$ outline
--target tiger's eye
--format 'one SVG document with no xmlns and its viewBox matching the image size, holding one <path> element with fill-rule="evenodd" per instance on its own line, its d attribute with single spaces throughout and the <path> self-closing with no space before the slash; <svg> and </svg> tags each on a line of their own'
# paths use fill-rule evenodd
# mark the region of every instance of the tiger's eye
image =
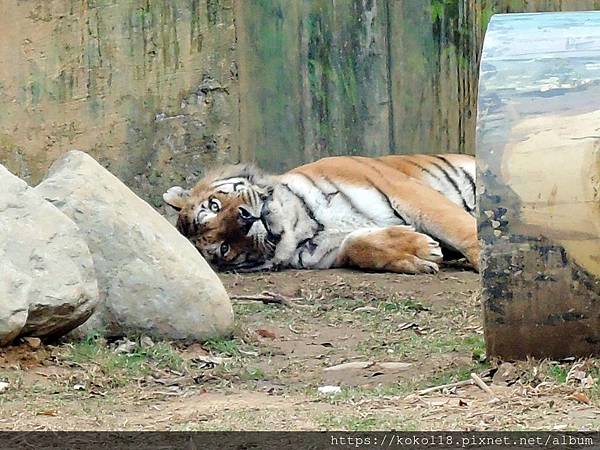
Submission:
<svg viewBox="0 0 600 450">
<path fill-rule="evenodd" d="M 253 216 L 246 208 L 242 207 L 240 207 L 239 210 L 240 217 L 245 220 L 248 220 L 252 218 Z"/>
<path fill-rule="evenodd" d="M 220 210 L 221 206 L 219 201 L 215 199 L 210 199 L 209 202 L 209 208 L 211 212 L 216 213 Z"/>
<path fill-rule="evenodd" d="M 221 256 L 225 256 L 229 251 L 230 250 L 230 246 L 226 243 L 222 243 L 220 248 Z"/>
</svg>

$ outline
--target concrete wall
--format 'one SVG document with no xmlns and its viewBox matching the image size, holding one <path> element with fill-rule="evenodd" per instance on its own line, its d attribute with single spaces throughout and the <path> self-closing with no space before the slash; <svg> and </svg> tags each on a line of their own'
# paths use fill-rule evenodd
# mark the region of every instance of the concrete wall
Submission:
<svg viewBox="0 0 600 450">
<path fill-rule="evenodd" d="M 207 162 L 238 159 L 237 131 L 238 126 L 236 44 L 232 3 L 222 0 L 159 1 L 109 0 L 3 0 L 0 4 L 0 28 L 2 35 L 0 46 L 0 162 L 31 183 L 37 183 L 54 160 L 69 149 L 78 148 L 90 153 L 140 194 L 158 204 L 162 187 L 197 176 Z"/>
</svg>

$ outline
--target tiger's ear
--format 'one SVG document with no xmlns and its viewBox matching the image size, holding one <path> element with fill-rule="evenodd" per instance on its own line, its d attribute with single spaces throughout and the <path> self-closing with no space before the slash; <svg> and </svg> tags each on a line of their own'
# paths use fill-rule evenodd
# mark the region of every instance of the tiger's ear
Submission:
<svg viewBox="0 0 600 450">
<path fill-rule="evenodd" d="M 173 186 L 166 191 L 163 195 L 163 200 L 169 205 L 178 211 L 182 209 L 189 197 L 189 190 L 186 190 L 179 186 Z"/>
</svg>

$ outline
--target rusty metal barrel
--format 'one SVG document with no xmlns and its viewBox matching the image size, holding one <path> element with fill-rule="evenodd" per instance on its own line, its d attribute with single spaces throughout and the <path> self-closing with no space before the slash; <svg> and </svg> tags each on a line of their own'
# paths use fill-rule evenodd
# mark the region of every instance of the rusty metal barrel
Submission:
<svg viewBox="0 0 600 450">
<path fill-rule="evenodd" d="M 481 273 L 485 336 L 489 355 L 509 359 L 529 356 L 557 358 L 600 354 L 600 12 L 595 12 L 496 15 L 492 18 L 484 42 L 480 72 L 477 128 L 478 200 L 479 208 L 478 229 L 481 248 Z"/>
</svg>

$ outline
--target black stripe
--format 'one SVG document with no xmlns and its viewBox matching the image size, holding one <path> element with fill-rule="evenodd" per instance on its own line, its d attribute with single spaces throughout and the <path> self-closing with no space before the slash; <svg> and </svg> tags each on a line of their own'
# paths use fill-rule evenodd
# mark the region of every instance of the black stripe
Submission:
<svg viewBox="0 0 600 450">
<path fill-rule="evenodd" d="M 311 177 L 305 174 L 300 172 L 296 172 L 295 174 L 304 177 L 314 188 L 318 190 L 321 194 L 328 202 L 329 204 L 330 198 L 330 197 L 338 193 L 339 193 L 339 191 L 331 193 L 325 193 L 316 183 Z"/>
<path fill-rule="evenodd" d="M 371 163 L 366 161 L 365 158 L 357 157 L 352 157 L 352 159 L 359 163 L 365 165 L 373 170 L 380 176 L 383 178 L 386 178 L 380 170 L 375 167 Z M 384 166 L 388 167 L 390 166 L 388 166 L 384 164 Z M 382 164 L 384 163 L 379 162 Z"/>
<path fill-rule="evenodd" d="M 354 202 L 337 184 L 326 177 L 324 177 L 324 180 L 333 186 L 338 190 L 340 196 L 350 207 L 355 213 L 361 216 L 374 224 L 374 219 L 366 214 L 358 208 Z"/>
<path fill-rule="evenodd" d="M 337 191 L 333 193 L 325 193 L 316 183 L 312 178 L 307 175 L 303 173 L 296 173 L 307 179 L 315 188 L 319 190 L 325 199 L 329 202 L 331 196 L 338 194 L 350 207 L 355 213 L 365 218 L 371 222 L 373 222 L 372 218 L 368 216 L 357 207 L 347 194 L 345 194 L 339 186 L 328 178 L 323 176 L 324 181 L 328 183 L 333 186 Z"/>
<path fill-rule="evenodd" d="M 373 183 L 371 179 L 367 175 L 366 179 L 373 187 L 387 202 L 390 208 L 393 212 L 395 216 L 401 220 L 405 225 L 411 223 L 407 219 L 402 216 L 393 205 L 389 197 L 380 189 Z M 365 165 L 373 170 L 379 175 L 383 178 L 386 178 L 381 171 L 380 171 L 371 164 L 367 163 L 364 159 L 353 157 L 353 159 L 362 164 Z"/>
<path fill-rule="evenodd" d="M 448 159 L 443 156 L 439 155 L 431 155 L 432 157 L 442 161 L 443 162 L 458 176 L 460 177 L 460 173 L 456 167 L 451 163 L 448 160 Z"/>
<path fill-rule="evenodd" d="M 307 242 L 311 241 L 312 238 L 306 238 L 300 241 L 299 241 L 296 247 L 296 249 L 298 249 L 305 245 Z"/>
<path fill-rule="evenodd" d="M 473 197 L 475 197 L 476 190 L 474 181 L 468 172 L 463 168 L 459 166 L 458 167 L 451 163 L 448 159 L 441 155 L 432 155 L 433 157 L 438 159 L 442 161 L 450 167 L 460 180 L 462 174 L 466 178 L 471 186 Z M 463 205 L 465 202 L 465 193 L 461 192 L 461 196 L 463 199 Z M 473 211 L 474 208 L 467 206 L 467 211 Z"/>
<path fill-rule="evenodd" d="M 294 195 L 299 199 L 302 204 L 305 211 L 309 218 L 317 224 L 318 229 L 314 236 L 319 232 L 323 230 L 325 226 L 318 221 L 314 215 L 314 211 L 311 209 L 306 200 L 303 196 L 297 193 L 292 189 L 291 189 L 289 185 L 285 183 L 282 183 L 282 186 L 287 189 L 290 193 Z"/>
<path fill-rule="evenodd" d="M 441 181 L 441 179 L 433 172 L 427 168 L 418 163 L 415 162 L 409 159 L 406 159 L 406 163 L 407 162 L 418 168 L 422 171 L 425 172 L 429 175 L 436 179 L 436 180 Z"/>
<path fill-rule="evenodd" d="M 465 169 L 461 168 L 461 170 L 462 172 L 469 182 L 471 186 L 472 190 L 475 195 L 476 192 L 476 186 L 474 181 L 472 177 Z"/>
<path fill-rule="evenodd" d="M 476 190 L 476 185 L 473 179 L 469 173 L 464 169 L 460 168 L 465 177 L 468 181 L 471 187 L 473 195 L 474 204 L 475 204 Z M 474 210 L 474 208 L 469 208 L 470 212 Z"/>
<path fill-rule="evenodd" d="M 463 206 L 463 208 L 467 211 L 469 211 L 469 207 L 465 199 L 462 194 L 462 192 L 459 187 L 455 180 L 450 176 L 446 170 L 436 163 L 435 162 L 431 162 L 431 164 L 443 173 L 446 179 L 454 188 L 458 194 L 462 202 Z"/>
<path fill-rule="evenodd" d="M 339 249 L 339 247 L 332 247 L 324 253 L 317 263 L 316 262 L 315 266 L 319 266 L 323 260 L 327 257 L 333 252 Z"/>
<path fill-rule="evenodd" d="M 404 225 L 409 225 L 410 223 L 407 219 L 402 216 L 393 205 L 390 198 L 381 190 L 377 187 L 374 184 L 373 187 L 387 202 L 391 210 L 393 211 L 394 215 L 402 221 Z"/>
</svg>

